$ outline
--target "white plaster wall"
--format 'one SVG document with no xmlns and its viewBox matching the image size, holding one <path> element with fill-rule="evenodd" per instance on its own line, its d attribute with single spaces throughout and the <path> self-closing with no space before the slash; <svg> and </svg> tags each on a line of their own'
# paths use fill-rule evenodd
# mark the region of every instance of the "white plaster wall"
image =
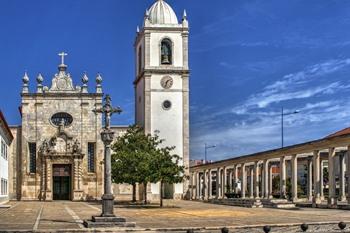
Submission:
<svg viewBox="0 0 350 233">
<path fill-rule="evenodd" d="M 152 92 L 151 97 L 151 112 L 151 131 L 152 133 L 157 130 L 160 131 L 159 135 L 161 139 L 165 139 L 164 146 L 175 146 L 173 153 L 183 157 L 183 110 L 182 112 L 183 106 L 182 92 Z M 172 105 L 171 109 L 167 110 L 163 109 L 162 105 L 165 100 L 171 101 Z"/>
<path fill-rule="evenodd" d="M 1 149 L 2 144 L 1 141 L 3 141 L 4 142 L 6 147 L 7 147 L 7 155 L 9 158 L 9 147 L 6 142 L 4 133 L 2 129 L 0 129 L 0 181 L 1 179 L 1 178 L 6 179 L 9 185 L 8 170 L 8 158 L 7 160 L 2 157 L 1 154 Z M 1 195 L 0 193 L 0 197 L 6 197 L 9 195 Z M 9 190 L 8 187 L 7 190 Z"/>
<path fill-rule="evenodd" d="M 165 38 L 170 38 L 173 43 L 173 66 L 178 67 L 182 67 L 183 65 L 183 44 L 182 37 L 181 33 L 177 32 L 153 32 L 155 33 L 151 33 L 150 46 L 150 51 L 151 55 L 150 60 L 150 65 L 153 66 L 160 66 L 160 49 L 161 41 Z"/>
</svg>

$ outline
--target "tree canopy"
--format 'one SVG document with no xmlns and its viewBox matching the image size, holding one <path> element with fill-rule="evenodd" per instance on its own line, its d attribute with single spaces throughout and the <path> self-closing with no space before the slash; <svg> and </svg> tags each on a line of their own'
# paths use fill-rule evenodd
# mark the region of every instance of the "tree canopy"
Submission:
<svg viewBox="0 0 350 233">
<path fill-rule="evenodd" d="M 160 139 L 157 134 L 153 136 L 149 134 L 145 134 L 142 128 L 134 125 L 129 127 L 129 128 L 125 134 L 119 137 L 112 147 L 114 152 L 112 155 L 112 178 L 114 183 L 127 183 L 133 185 L 133 201 L 135 201 L 136 197 L 135 191 L 136 183 L 147 185 L 148 182 L 156 183 L 160 182 L 161 190 L 163 189 L 163 184 L 167 183 L 170 184 L 179 183 L 183 181 L 184 167 L 180 165 L 181 159 L 178 155 L 170 154 L 176 147 L 161 147 L 164 140 Z M 162 206 L 162 194 L 160 200 Z M 146 200 L 146 192 L 144 194 Z"/>
</svg>

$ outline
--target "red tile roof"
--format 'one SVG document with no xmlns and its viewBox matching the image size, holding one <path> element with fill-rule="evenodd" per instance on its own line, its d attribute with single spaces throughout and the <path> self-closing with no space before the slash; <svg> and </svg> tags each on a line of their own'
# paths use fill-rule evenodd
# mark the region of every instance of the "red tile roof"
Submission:
<svg viewBox="0 0 350 233">
<path fill-rule="evenodd" d="M 326 138 L 330 138 L 338 136 L 347 135 L 345 134 L 350 134 L 350 127 L 348 128 L 346 128 L 336 132 L 327 136 Z"/>
<path fill-rule="evenodd" d="M 12 141 L 14 139 L 13 134 L 12 134 L 10 129 L 3 114 L 1 110 L 0 111 L 0 123 L 1 123 L 0 125 L 4 125 L 5 129 L 6 130 L 10 137 L 10 141 Z"/>
</svg>

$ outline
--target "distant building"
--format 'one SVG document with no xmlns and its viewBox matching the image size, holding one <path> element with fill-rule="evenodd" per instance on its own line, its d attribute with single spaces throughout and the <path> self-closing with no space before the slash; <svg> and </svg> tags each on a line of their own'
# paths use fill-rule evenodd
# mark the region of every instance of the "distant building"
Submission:
<svg viewBox="0 0 350 233">
<path fill-rule="evenodd" d="M 8 192 L 9 194 L 9 171 L 9 162 L 8 149 L 13 140 L 13 136 L 6 121 L 4 116 L 0 109 L 0 164 L 0 203 L 2 203 L 8 201 L 9 197 Z"/>
</svg>

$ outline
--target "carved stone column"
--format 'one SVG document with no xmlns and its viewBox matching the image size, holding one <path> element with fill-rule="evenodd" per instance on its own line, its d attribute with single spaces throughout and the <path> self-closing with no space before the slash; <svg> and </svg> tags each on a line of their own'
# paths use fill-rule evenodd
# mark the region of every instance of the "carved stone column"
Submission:
<svg viewBox="0 0 350 233">
<path fill-rule="evenodd" d="M 273 199 L 273 167 L 271 163 L 269 166 L 269 176 L 268 174 L 269 178 L 269 194 L 268 198 L 271 199 Z"/>
<path fill-rule="evenodd" d="M 81 178 L 82 174 L 81 169 L 81 157 L 76 156 L 73 161 L 73 166 L 74 182 L 73 199 L 73 201 L 78 201 L 83 199 L 83 192 L 81 188 Z"/>
<path fill-rule="evenodd" d="M 286 199 L 286 160 L 285 156 L 282 156 L 280 159 L 280 198 Z"/>
<path fill-rule="evenodd" d="M 297 191 L 298 187 L 297 178 L 297 168 L 298 162 L 297 155 L 292 155 L 291 163 L 292 173 L 292 180 L 291 178 L 292 184 L 292 198 L 293 202 L 296 202 L 298 199 L 298 195 Z"/>
<path fill-rule="evenodd" d="M 320 167 L 321 163 L 320 158 L 320 152 L 318 151 L 314 151 L 313 160 L 313 166 L 314 190 L 313 203 L 313 207 L 315 207 L 319 204 L 321 203 L 321 186 L 322 188 L 321 181 L 321 177 L 320 179 L 321 174 Z M 322 182 L 323 184 L 323 181 Z"/>
<path fill-rule="evenodd" d="M 234 168 L 234 180 L 235 192 L 237 195 L 238 191 L 238 179 L 239 181 L 238 172 L 238 165 L 236 164 Z"/>
<path fill-rule="evenodd" d="M 221 180 L 221 175 L 220 168 L 217 168 L 216 179 L 216 199 L 219 199 L 220 197 L 220 193 L 221 187 L 220 189 L 221 184 L 220 186 Z"/>
<path fill-rule="evenodd" d="M 322 202 L 325 199 L 324 194 L 324 170 L 323 161 L 324 160 L 320 159 L 320 197 Z"/>
<path fill-rule="evenodd" d="M 269 162 L 268 160 L 264 160 L 263 167 L 263 185 L 264 183 L 263 188 L 263 194 L 264 198 L 268 199 L 269 197 Z"/>
<path fill-rule="evenodd" d="M 208 171 L 208 199 L 211 199 L 212 197 L 212 172 L 210 168 Z"/>
<path fill-rule="evenodd" d="M 259 163 L 257 160 L 254 164 L 254 198 L 260 198 L 259 189 Z"/>
<path fill-rule="evenodd" d="M 313 169 L 312 158 L 308 158 L 307 163 L 308 161 L 307 176 L 307 192 L 308 200 L 311 202 L 313 198 L 313 184 L 312 177 L 313 179 L 312 171 Z"/>
<path fill-rule="evenodd" d="M 345 174 L 345 154 L 343 153 L 342 152 L 339 156 L 340 174 L 339 173 L 340 183 L 340 190 L 339 188 L 340 194 L 339 200 L 342 201 L 346 201 L 346 196 L 345 185 L 346 181 Z"/>
<path fill-rule="evenodd" d="M 221 198 L 224 199 L 225 197 L 226 190 L 227 184 L 227 168 L 225 167 L 223 167 L 223 172 L 222 176 L 223 174 L 222 183 L 222 187 L 221 191 L 222 189 Z"/>
<path fill-rule="evenodd" d="M 246 192 L 247 180 L 246 171 L 246 167 L 244 163 L 242 163 L 241 166 L 241 197 L 244 198 L 246 197 Z"/>
<path fill-rule="evenodd" d="M 329 148 L 328 160 L 328 164 L 329 182 L 329 192 L 328 203 L 328 207 L 333 208 L 335 208 L 337 205 L 336 190 L 335 171 L 335 148 Z"/>
<path fill-rule="evenodd" d="M 46 182 L 47 187 L 46 188 L 46 201 L 53 200 L 52 193 L 52 167 L 51 160 L 48 156 L 46 159 L 46 175 L 47 179 Z"/>
<path fill-rule="evenodd" d="M 254 170 L 252 166 L 249 167 L 250 175 L 250 181 L 249 192 L 250 198 L 254 198 Z"/>
<path fill-rule="evenodd" d="M 208 200 L 209 198 L 209 187 L 208 182 L 209 184 L 209 178 L 208 180 L 209 173 L 208 175 L 209 171 L 208 170 L 204 170 L 204 180 L 203 184 L 204 192 L 204 200 Z"/>
</svg>

